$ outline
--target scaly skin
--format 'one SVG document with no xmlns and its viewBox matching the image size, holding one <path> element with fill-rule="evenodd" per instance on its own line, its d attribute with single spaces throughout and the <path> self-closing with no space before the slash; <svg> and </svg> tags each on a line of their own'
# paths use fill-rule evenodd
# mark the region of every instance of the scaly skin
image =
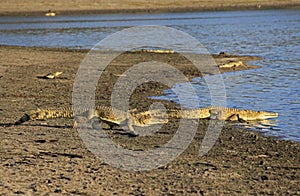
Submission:
<svg viewBox="0 0 300 196">
<path fill-rule="evenodd" d="M 249 121 L 266 120 L 264 119 L 274 118 L 278 117 L 278 113 L 276 112 L 259 111 L 247 110 L 246 110 L 231 108 L 215 107 L 212 106 L 207 108 L 211 110 L 209 111 L 215 111 L 219 113 L 220 115 L 218 116 L 222 119 L 220 120 L 238 121 L 237 120 Z"/>
<path fill-rule="evenodd" d="M 157 119 L 151 116 L 151 112 L 149 111 L 138 113 L 131 112 L 129 113 L 106 106 L 99 106 L 94 109 L 83 109 L 78 112 L 79 116 L 83 116 L 89 120 L 97 117 L 100 121 L 105 123 L 111 126 L 117 125 L 118 126 L 125 126 L 124 128 L 128 130 L 131 134 L 135 134 L 133 126 L 140 126 L 140 127 L 153 125 L 156 124 L 162 124 L 167 123 L 167 119 Z M 63 108 L 59 109 L 40 109 L 31 111 L 29 114 L 24 114 L 19 120 L 15 122 L 15 125 L 18 125 L 30 120 L 33 121 L 38 120 L 42 120 L 60 118 L 72 118 L 76 117 L 72 109 L 70 108 Z M 77 125 L 76 120 L 74 126 L 75 128 Z"/>
<path fill-rule="evenodd" d="M 209 118 L 213 115 L 211 114 L 216 114 L 216 116 L 219 120 L 236 121 L 254 121 L 261 120 L 278 117 L 278 113 L 274 112 L 246 110 L 232 108 L 228 108 L 216 106 L 208 106 L 210 107 L 196 109 L 184 110 L 170 110 L 168 116 L 172 118 L 176 118 L 195 119 L 200 119 Z"/>
<path fill-rule="evenodd" d="M 173 118 L 178 119 L 182 118 L 187 119 L 202 119 L 211 118 L 215 115 L 216 118 L 220 120 L 233 121 L 254 121 L 261 120 L 278 117 L 278 113 L 274 112 L 258 111 L 248 110 L 244 110 L 232 108 L 227 108 L 215 106 L 211 106 L 204 108 L 193 109 L 179 110 L 169 110 L 165 112 L 158 110 L 152 110 L 144 112 L 136 113 L 132 111 L 129 113 L 106 106 L 99 106 L 94 109 L 87 109 L 81 110 L 80 115 L 85 117 L 89 120 L 96 118 L 105 123 L 111 126 L 117 125 L 118 126 L 127 126 L 128 130 L 133 134 L 135 134 L 133 126 L 138 126 L 143 127 L 152 125 L 157 124 L 163 124 L 168 122 L 168 120 Z M 28 114 L 26 114 L 15 123 L 17 125 L 30 120 L 44 120 L 54 118 L 74 118 L 75 116 L 71 108 L 64 108 L 60 109 L 52 109 L 36 110 L 32 111 Z"/>
</svg>

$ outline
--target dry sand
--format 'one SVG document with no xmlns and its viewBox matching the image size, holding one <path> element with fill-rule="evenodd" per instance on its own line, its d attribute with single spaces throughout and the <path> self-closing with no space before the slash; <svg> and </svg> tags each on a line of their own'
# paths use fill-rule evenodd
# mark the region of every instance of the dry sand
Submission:
<svg viewBox="0 0 300 196">
<path fill-rule="evenodd" d="M 143 0 L 68 0 L 64 1 L 58 0 L 44 1 L 26 0 L 28 1 L 20 0 L 7 0 L 3 1 L 0 1 L 0 15 L 13 15 L 17 14 L 22 15 L 43 14 L 50 9 L 55 11 L 59 14 L 93 13 L 140 12 L 158 12 L 189 11 L 218 10 L 254 9 L 286 8 L 299 8 L 300 0 L 250 0 L 216 0 L 212 1 L 204 0 L 190 0 L 186 1 L 180 0 L 153 0 L 149 1 Z"/>
<path fill-rule="evenodd" d="M 255 195 L 269 194 L 282 195 L 299 195 L 300 171 L 300 142 L 284 141 L 269 137 L 265 137 L 256 132 L 247 131 L 226 123 L 213 148 L 203 157 L 198 156 L 199 147 L 207 130 L 208 120 L 201 120 L 196 135 L 187 150 L 173 161 L 166 165 L 150 171 L 136 172 L 125 171 L 112 167 L 96 157 L 88 150 L 80 138 L 77 131 L 71 127 L 73 120 L 59 119 L 42 122 L 28 122 L 19 126 L 11 126 L 11 124 L 31 109 L 41 108 L 70 106 L 71 102 L 72 88 L 77 70 L 86 53 L 78 51 L 14 47 L 0 47 L 0 77 L 1 93 L 0 109 L 1 114 L 0 121 L 0 195 L 129 195 L 218 195 L 223 194 L 244 195 L 248 194 Z M 193 71 L 182 57 L 157 54 L 150 54 L 143 56 L 136 54 L 125 54 L 120 57 L 109 66 L 99 83 L 96 94 L 97 104 L 109 104 L 110 93 L 117 76 L 133 64 L 141 60 L 154 59 L 166 62 L 178 68 L 189 77 L 198 75 L 198 71 Z M 152 136 L 136 137 L 130 137 L 119 130 L 106 131 L 112 139 L 121 146 L 128 149 L 142 151 L 156 147 L 168 141 L 174 134 L 178 126 L 178 121 L 173 120 Z M 131 103 L 132 108 L 145 109 L 154 101 L 147 96 L 160 94 L 162 89 L 167 88 L 156 83 L 150 83 L 141 86 L 132 94 Z M 37 77 L 54 71 L 64 71 L 60 78 L 52 80 L 45 80 Z M 175 103 L 161 101 L 168 107 L 178 107 Z M 220 60 L 225 58 L 215 56 Z"/>
<path fill-rule="evenodd" d="M 78 67 L 86 53 L 78 51 L 14 47 L 2 47 L 0 49 L 0 82 L 1 86 L 0 119 L 0 195 L 129 195 L 210 195 L 231 194 L 239 195 L 252 194 L 300 195 L 299 185 L 300 181 L 300 143 L 296 142 L 279 140 L 275 138 L 263 136 L 256 132 L 248 131 L 226 124 L 214 147 L 203 157 L 198 156 L 199 147 L 207 129 L 208 120 L 200 121 L 197 133 L 188 149 L 184 153 L 167 165 L 147 172 L 130 172 L 114 168 L 94 156 L 86 147 L 78 135 L 77 131 L 71 127 L 72 120 L 62 119 L 50 120 L 42 123 L 38 122 L 31 122 L 18 126 L 10 125 L 26 112 L 32 109 L 41 108 L 70 106 L 73 84 Z M 300 0 L 284 1 L 279 0 L 271 1 L 264 0 L 258 1 L 234 0 L 228 1 L 194 1 L 168 0 L 164 1 L 112 0 L 74 0 L 62 1 L 58 0 L 42 1 L 5 0 L 0 2 L 0 15 L 42 15 L 49 9 L 55 10 L 59 14 L 133 12 L 189 11 L 204 10 L 291 8 L 299 7 Z M 155 147 L 169 140 L 178 126 L 178 121 L 172 121 L 152 137 L 130 137 L 117 130 L 109 131 L 110 137 L 121 146 L 129 149 L 144 150 Z M 127 54 L 109 68 L 100 83 L 100 88 L 97 88 L 97 104 L 109 104 L 110 93 L 117 76 L 138 60 Z M 146 109 L 154 100 L 147 99 L 149 95 L 158 95 L 165 87 L 152 82 L 136 89 L 132 97 L 131 103 L 133 108 Z M 176 66 L 189 78 L 199 76 L 199 72 L 188 65 L 184 60 L 177 56 L 171 58 L 163 55 L 151 55 L 145 58 L 156 58 Z M 55 71 L 63 71 L 61 78 L 53 80 L 44 80 L 37 77 Z M 179 107 L 171 102 L 163 102 L 166 106 L 174 108 Z M 225 59 L 216 57 L 219 63 Z M 222 71 L 237 71 L 232 69 Z M 243 67 L 243 69 L 254 67 Z"/>
</svg>

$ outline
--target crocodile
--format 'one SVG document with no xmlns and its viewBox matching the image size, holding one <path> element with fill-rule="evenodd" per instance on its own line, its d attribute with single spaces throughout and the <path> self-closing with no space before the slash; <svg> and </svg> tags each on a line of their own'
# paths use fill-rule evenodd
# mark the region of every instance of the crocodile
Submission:
<svg viewBox="0 0 300 196">
<path fill-rule="evenodd" d="M 136 135 L 133 126 L 137 126 L 142 127 L 148 126 L 156 124 L 162 124 L 167 123 L 168 119 L 164 119 L 160 117 L 159 119 L 151 115 L 151 111 L 148 111 L 137 113 L 133 110 L 127 112 L 110 107 L 101 105 L 95 108 L 91 108 L 81 109 L 78 111 L 76 111 L 77 116 L 71 108 L 49 109 L 41 109 L 33 110 L 28 113 L 25 113 L 19 120 L 14 123 L 15 125 L 19 125 L 27 121 L 31 121 L 51 119 L 60 118 L 76 118 L 73 127 L 76 128 L 77 124 L 76 119 L 77 121 L 80 117 L 84 117 L 88 120 L 92 120 L 97 117 L 101 122 L 106 124 L 110 126 L 111 129 L 114 126 L 120 126 L 131 134 Z M 155 113 L 159 113 L 155 110 L 152 110 Z"/>
<path fill-rule="evenodd" d="M 56 16 L 56 14 L 53 10 L 49 10 L 49 11 L 45 13 L 45 16 L 52 17 Z"/>
<path fill-rule="evenodd" d="M 230 68 L 244 66 L 244 63 L 241 61 L 230 61 L 230 62 L 220 65 L 219 64 L 219 68 Z"/>
<path fill-rule="evenodd" d="M 170 49 L 138 49 L 136 50 L 132 50 L 129 52 L 134 53 L 143 53 L 141 52 L 150 53 L 156 53 L 167 54 L 171 54 L 175 53 L 175 51 Z"/>
<path fill-rule="evenodd" d="M 57 77 L 63 73 L 64 72 L 55 72 L 53 73 L 49 73 L 46 75 L 39 77 L 37 78 L 48 79 L 52 79 L 59 78 Z"/>
<path fill-rule="evenodd" d="M 170 118 L 175 118 L 196 119 L 200 119 L 211 118 L 214 114 L 218 120 L 235 121 L 255 121 L 278 117 L 278 113 L 276 112 L 259 111 L 231 108 L 216 106 L 207 106 L 209 107 L 193 109 L 179 110 L 172 110 L 168 111 L 168 115 L 166 115 Z"/>
<path fill-rule="evenodd" d="M 238 109 L 215 106 L 211 106 L 203 108 L 191 109 L 175 110 L 175 109 L 164 112 L 158 109 L 141 112 L 135 112 L 134 110 L 127 112 L 115 109 L 111 107 L 107 106 L 98 106 L 94 109 L 85 109 L 80 111 L 80 116 L 83 116 L 90 120 L 97 118 L 103 123 L 108 124 L 112 129 L 112 126 L 120 126 L 124 128 L 129 134 L 137 135 L 133 127 L 134 126 L 144 127 L 149 126 L 156 124 L 166 124 L 168 121 L 168 119 L 178 119 L 182 118 L 187 119 L 202 119 L 215 118 L 219 120 L 244 122 L 247 121 L 255 121 L 278 117 L 278 113 L 275 112 L 259 111 Z M 29 114 L 24 114 L 19 120 L 15 122 L 15 125 L 18 125 L 30 120 L 44 120 L 54 118 L 72 118 L 76 117 L 72 109 L 70 108 L 63 108 L 59 109 L 40 109 L 31 111 Z M 78 126 L 75 119 L 74 127 Z"/>
</svg>

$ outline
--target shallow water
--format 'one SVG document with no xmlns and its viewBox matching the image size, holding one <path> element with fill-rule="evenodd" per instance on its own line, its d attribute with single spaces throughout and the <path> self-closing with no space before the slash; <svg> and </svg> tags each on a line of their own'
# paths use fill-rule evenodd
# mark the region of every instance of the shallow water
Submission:
<svg viewBox="0 0 300 196">
<path fill-rule="evenodd" d="M 118 14 L 50 17 L 0 17 L 0 44 L 5 45 L 56 47 L 81 48 L 90 48 L 108 35 L 128 27 L 143 25 L 165 25 L 185 32 L 196 38 L 212 53 L 223 51 L 234 54 L 262 56 L 263 60 L 251 63 L 262 66 L 263 68 L 222 74 L 225 85 L 227 97 L 227 106 L 246 109 L 275 111 L 279 113 L 279 117 L 275 121 L 271 121 L 273 126 L 263 126 L 257 130 L 286 139 L 300 141 L 300 124 L 299 120 L 300 112 L 300 54 L 299 50 L 300 36 L 300 10 L 263 10 L 261 11 L 239 11 L 186 13 L 144 14 Z M 195 78 L 192 83 L 195 88 L 203 106 L 210 105 L 210 95 L 205 82 L 202 78 Z M 155 98 L 178 101 L 171 88 L 170 90 L 165 91 L 165 96 Z M 181 88 L 181 92 L 185 90 L 184 84 L 178 84 L 175 88 Z M 188 103 L 182 103 L 184 107 L 189 107 Z M 190 92 L 185 92 L 188 97 Z"/>
</svg>

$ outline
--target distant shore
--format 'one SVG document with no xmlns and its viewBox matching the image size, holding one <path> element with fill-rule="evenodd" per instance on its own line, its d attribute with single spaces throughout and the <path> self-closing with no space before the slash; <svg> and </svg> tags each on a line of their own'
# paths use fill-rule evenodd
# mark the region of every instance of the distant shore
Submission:
<svg viewBox="0 0 300 196">
<path fill-rule="evenodd" d="M 25 2 L 20 0 L 10 0 L 12 1 L 0 2 L 0 16 L 27 15 L 44 15 L 49 10 L 55 11 L 57 15 L 66 15 L 89 14 L 127 13 L 149 13 L 172 12 L 181 12 L 204 11 L 214 11 L 235 10 L 278 9 L 300 9 L 300 0 L 289 1 L 285 0 L 285 1 L 276 0 L 271 2 L 266 0 L 254 1 L 250 2 L 246 0 L 231 0 L 225 1 L 218 0 L 214 1 L 200 0 L 187 0 L 189 1 L 171 0 L 161 1 L 155 0 L 151 1 L 141 0 L 130 1 L 130 0 L 113 1 L 107 0 L 85 0 L 87 1 L 79 0 L 74 1 L 68 0 L 64 1 L 54 0 L 50 2 L 48 1 L 40 1 L 38 2 L 31 0 Z"/>
</svg>

